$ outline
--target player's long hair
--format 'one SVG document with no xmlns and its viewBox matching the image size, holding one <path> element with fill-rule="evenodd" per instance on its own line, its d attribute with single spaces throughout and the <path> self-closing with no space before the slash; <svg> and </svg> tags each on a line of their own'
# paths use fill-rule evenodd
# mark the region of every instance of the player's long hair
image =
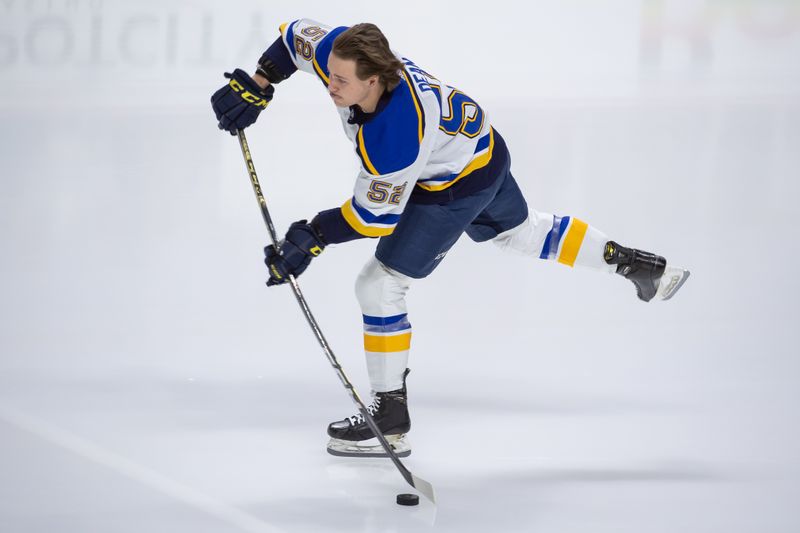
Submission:
<svg viewBox="0 0 800 533">
<path fill-rule="evenodd" d="M 356 74 L 361 80 L 365 80 L 376 74 L 390 92 L 400 83 L 401 77 L 400 72 L 403 68 L 402 62 L 392 53 L 387 39 L 376 25 L 369 23 L 361 23 L 353 26 L 338 35 L 334 41 L 332 51 L 338 58 L 356 61 Z"/>
</svg>

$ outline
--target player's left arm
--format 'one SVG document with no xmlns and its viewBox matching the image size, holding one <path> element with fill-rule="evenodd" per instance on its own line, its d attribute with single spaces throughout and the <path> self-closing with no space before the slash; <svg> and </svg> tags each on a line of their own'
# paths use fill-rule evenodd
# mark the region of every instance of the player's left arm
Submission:
<svg viewBox="0 0 800 533">
<path fill-rule="evenodd" d="M 293 223 L 279 249 L 269 246 L 265 249 L 266 261 L 270 274 L 269 286 L 285 283 L 290 273 L 296 277 L 305 271 L 312 259 L 320 254 L 326 246 L 368 237 L 374 238 L 389 235 L 393 232 L 410 197 L 411 192 L 424 164 L 424 159 L 417 158 L 412 165 L 390 174 L 374 175 L 363 171 L 359 174 L 353 196 L 340 207 L 319 212 L 309 224 L 304 220 Z"/>
</svg>

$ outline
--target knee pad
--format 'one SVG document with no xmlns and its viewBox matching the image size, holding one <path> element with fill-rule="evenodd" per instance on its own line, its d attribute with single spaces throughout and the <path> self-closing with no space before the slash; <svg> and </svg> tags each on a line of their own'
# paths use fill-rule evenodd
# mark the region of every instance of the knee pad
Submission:
<svg viewBox="0 0 800 533">
<path fill-rule="evenodd" d="M 553 216 L 547 213 L 540 213 L 530 209 L 529 216 L 523 223 L 518 226 L 500 234 L 491 241 L 504 251 L 510 251 L 529 256 L 539 256 L 544 242 L 551 228 L 552 224 Z"/>
<path fill-rule="evenodd" d="M 380 263 L 373 255 L 366 264 L 358 276 L 355 286 L 356 295 L 364 315 L 382 317 L 392 316 L 406 313 L 405 296 L 413 279 L 397 272 Z"/>
</svg>

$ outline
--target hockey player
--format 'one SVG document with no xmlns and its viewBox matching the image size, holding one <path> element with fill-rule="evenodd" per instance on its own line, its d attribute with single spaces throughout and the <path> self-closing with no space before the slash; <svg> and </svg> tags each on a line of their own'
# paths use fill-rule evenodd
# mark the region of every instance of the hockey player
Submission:
<svg viewBox="0 0 800 533">
<path fill-rule="evenodd" d="M 363 314 L 364 346 L 374 402 L 367 408 L 400 457 L 410 454 L 406 381 L 411 335 L 405 297 L 413 280 L 429 276 L 463 232 L 476 242 L 490 241 L 501 248 L 534 257 L 621 275 L 633 282 L 640 300 L 670 299 L 686 280 L 690 272 L 668 264 L 663 257 L 617 244 L 596 228 L 579 219 L 530 210 L 510 171 L 510 157 L 506 144 L 482 107 L 465 93 L 446 84 L 410 60 L 392 51 L 384 35 L 375 25 L 367 23 L 334 28 L 307 18 L 281 25 L 279 38 L 264 52 L 252 77 L 240 68 L 224 75 L 231 80 L 210 98 L 221 129 L 234 133 L 253 124 L 274 96 L 274 87 L 299 69 L 320 78 L 339 114 L 347 137 L 353 142 L 360 166 L 352 196 L 339 207 L 320 212 L 309 222 L 301 219 L 291 225 L 280 248 L 265 247 L 270 286 L 286 283 L 289 275 L 300 276 L 312 260 L 329 245 L 366 237 L 379 238 L 374 256 L 364 266 L 356 281 L 356 293 Z M 328 451 L 334 455 L 383 456 L 362 416 L 358 414 L 330 424 Z"/>
</svg>

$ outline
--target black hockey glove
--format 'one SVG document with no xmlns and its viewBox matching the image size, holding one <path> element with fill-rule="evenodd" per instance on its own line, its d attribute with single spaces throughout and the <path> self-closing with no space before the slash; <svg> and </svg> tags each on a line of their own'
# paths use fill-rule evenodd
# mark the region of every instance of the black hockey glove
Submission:
<svg viewBox="0 0 800 533">
<path fill-rule="evenodd" d="M 212 107 L 219 122 L 218 127 L 235 135 L 237 130 L 246 128 L 255 122 L 259 114 L 268 104 L 272 100 L 274 93 L 274 88 L 271 84 L 262 90 L 258 85 L 244 70 L 236 68 L 233 73 L 223 73 L 231 81 L 215 92 L 211 98 Z"/>
<path fill-rule="evenodd" d="M 272 244 L 264 248 L 265 262 L 271 274 L 266 286 L 278 285 L 286 282 L 290 273 L 296 277 L 300 276 L 308 266 L 312 258 L 317 256 L 323 251 L 325 244 L 320 236 L 305 219 L 292 223 L 278 251 Z"/>
</svg>

